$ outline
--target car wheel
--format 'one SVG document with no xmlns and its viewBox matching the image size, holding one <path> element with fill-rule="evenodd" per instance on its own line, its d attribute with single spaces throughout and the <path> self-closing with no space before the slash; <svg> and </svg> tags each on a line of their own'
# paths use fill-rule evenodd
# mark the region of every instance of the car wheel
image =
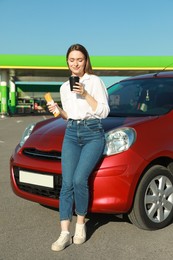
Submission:
<svg viewBox="0 0 173 260">
<path fill-rule="evenodd" d="M 173 176 L 169 170 L 165 167 L 158 165 L 152 167 L 145 173 L 138 186 L 134 200 L 133 207 L 129 214 L 129 218 L 132 223 L 138 227 L 142 229 L 150 230 L 154 230 L 163 228 L 170 224 L 173 218 Z"/>
</svg>

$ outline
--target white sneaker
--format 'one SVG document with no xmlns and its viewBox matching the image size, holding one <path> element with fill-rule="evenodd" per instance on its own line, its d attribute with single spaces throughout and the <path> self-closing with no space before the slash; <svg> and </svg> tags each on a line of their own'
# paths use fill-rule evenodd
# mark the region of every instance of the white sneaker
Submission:
<svg viewBox="0 0 173 260">
<path fill-rule="evenodd" d="M 70 233 L 65 232 L 61 232 L 61 233 L 57 241 L 56 241 L 52 244 L 51 249 L 54 251 L 60 251 L 64 249 L 66 249 L 64 248 L 70 245 Z"/>
<path fill-rule="evenodd" d="M 73 238 L 73 243 L 76 244 L 81 244 L 85 242 L 86 240 L 86 228 L 85 224 L 76 224 L 75 234 Z"/>
</svg>

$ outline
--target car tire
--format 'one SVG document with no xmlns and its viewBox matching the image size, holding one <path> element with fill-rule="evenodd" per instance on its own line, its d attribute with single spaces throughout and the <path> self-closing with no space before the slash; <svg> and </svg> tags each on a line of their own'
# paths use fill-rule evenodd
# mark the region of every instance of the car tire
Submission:
<svg viewBox="0 0 173 260">
<path fill-rule="evenodd" d="M 169 170 L 165 167 L 159 165 L 155 165 L 148 170 L 144 175 L 141 180 L 139 184 L 136 192 L 132 209 L 128 216 L 131 222 L 139 228 L 147 230 L 155 230 L 160 229 L 165 227 L 171 223 L 173 218 L 173 176 Z"/>
</svg>

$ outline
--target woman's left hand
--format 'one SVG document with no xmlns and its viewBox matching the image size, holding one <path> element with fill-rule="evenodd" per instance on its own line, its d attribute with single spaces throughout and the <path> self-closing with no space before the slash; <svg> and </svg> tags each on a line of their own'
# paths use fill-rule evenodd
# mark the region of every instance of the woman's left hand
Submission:
<svg viewBox="0 0 173 260">
<path fill-rule="evenodd" d="M 85 89 L 83 84 L 78 82 L 77 81 L 75 86 L 73 86 L 73 92 L 82 96 L 83 97 L 85 97 L 87 93 L 87 91 Z"/>
</svg>

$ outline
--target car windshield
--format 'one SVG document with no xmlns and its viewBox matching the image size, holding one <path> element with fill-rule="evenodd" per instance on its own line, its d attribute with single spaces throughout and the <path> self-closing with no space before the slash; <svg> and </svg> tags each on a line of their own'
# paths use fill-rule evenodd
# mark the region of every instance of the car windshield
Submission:
<svg viewBox="0 0 173 260">
<path fill-rule="evenodd" d="M 144 79 L 128 80 L 117 83 L 108 88 L 109 98 L 110 112 L 110 116 L 153 116 L 162 115 L 167 113 L 173 109 L 173 78 L 156 78 L 148 79 Z"/>
</svg>

